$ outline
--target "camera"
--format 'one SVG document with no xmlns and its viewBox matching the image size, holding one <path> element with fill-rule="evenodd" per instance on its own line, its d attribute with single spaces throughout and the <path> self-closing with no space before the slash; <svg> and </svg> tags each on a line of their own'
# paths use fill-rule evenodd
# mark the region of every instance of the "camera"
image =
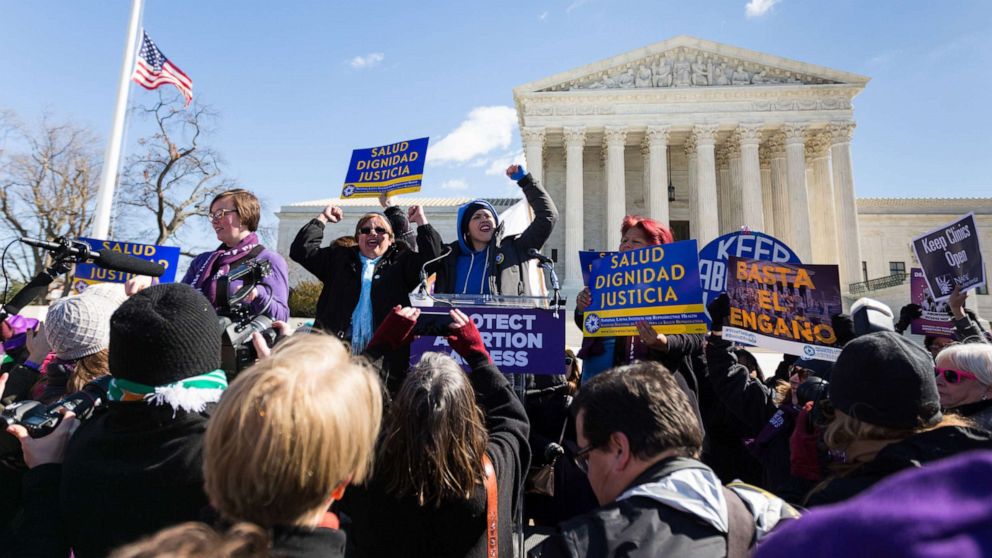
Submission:
<svg viewBox="0 0 992 558">
<path fill-rule="evenodd" d="M 884 331 L 895 331 L 894 317 L 890 308 L 885 304 L 871 298 L 863 297 L 855 302 L 851 308 L 851 315 L 854 325 L 854 334 L 858 336 Z"/>
<path fill-rule="evenodd" d="M 252 335 L 256 332 L 261 333 L 268 346 L 273 346 L 278 334 L 272 327 L 272 320 L 264 314 L 267 307 L 257 314 L 252 313 L 248 304 L 242 302 L 262 280 L 272 272 L 271 263 L 266 260 L 251 259 L 217 280 L 217 311 L 222 338 L 222 367 L 230 381 L 241 371 L 254 363 L 258 356 L 252 341 Z M 231 294 L 231 289 L 236 283 L 240 283 L 235 292 Z"/>
<path fill-rule="evenodd" d="M 80 391 L 67 395 L 59 401 L 48 405 L 32 400 L 23 400 L 6 406 L 0 414 L 0 426 L 5 430 L 7 426 L 22 425 L 32 438 L 41 438 L 51 433 L 64 418 L 63 410 L 74 412 L 78 420 L 87 420 L 107 399 L 107 392 L 112 376 L 104 375 L 86 384 Z M 6 458 L 11 455 L 17 455 L 17 461 L 20 461 L 20 445 L 14 436 L 3 431 L 0 435 L 0 456 Z"/>
</svg>

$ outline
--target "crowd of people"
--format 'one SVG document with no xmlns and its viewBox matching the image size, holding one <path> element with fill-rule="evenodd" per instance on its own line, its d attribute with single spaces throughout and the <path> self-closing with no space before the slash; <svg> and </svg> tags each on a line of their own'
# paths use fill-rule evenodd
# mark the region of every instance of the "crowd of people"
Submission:
<svg viewBox="0 0 992 558">
<path fill-rule="evenodd" d="M 208 214 L 221 246 L 194 259 L 182 283 L 157 285 L 143 277 L 122 285 L 95 285 L 52 304 L 43 323 L 16 315 L 3 321 L 2 402 L 7 428 L 0 442 L 0 555 L 32 557 L 352 557 L 767 556 L 805 555 L 980 556 L 992 552 L 992 345 L 980 319 L 965 308 L 966 293 L 955 291 L 949 301 L 956 332 L 952 338 L 928 337 L 921 346 L 902 334 L 923 309 L 910 303 L 897 316 L 877 301 L 858 302 L 849 314 L 831 315 L 840 355 L 835 363 L 787 356 L 767 375 L 750 352 L 722 338 L 731 305 L 725 293 L 710 302 L 711 331 L 704 334 L 663 334 L 641 321 L 636 336 L 585 338 L 577 354 L 565 350 L 565 373 L 508 378 L 494 363 L 473 320 L 452 308 L 444 335 L 465 366 L 446 354 L 427 352 L 411 364 L 410 349 L 422 313 L 409 300 L 426 273 L 435 273 L 435 294 L 534 295 L 526 267 L 554 230 L 558 212 L 548 192 L 518 164 L 506 169 L 533 209 L 534 221 L 519 235 L 506 234 L 494 207 L 480 199 L 459 208 L 456 239 L 445 242 L 419 206 L 401 209 L 384 196 L 382 213 L 368 213 L 337 239 L 326 230 L 345 216 L 331 204 L 299 231 L 288 256 L 323 283 L 313 327 L 295 332 L 288 324 L 286 261 L 256 238 L 261 210 L 252 192 L 234 189 L 213 199 Z M 252 259 L 267 260 L 272 270 L 244 299 L 252 312 L 273 318 L 279 337 L 274 347 L 255 334 L 256 364 L 236 373 L 222 369 L 218 309 L 226 275 Z M 630 215 L 622 222 L 619 252 L 674 242 L 665 223 Z M 576 298 L 576 323 L 591 300 L 586 288 Z"/>
</svg>

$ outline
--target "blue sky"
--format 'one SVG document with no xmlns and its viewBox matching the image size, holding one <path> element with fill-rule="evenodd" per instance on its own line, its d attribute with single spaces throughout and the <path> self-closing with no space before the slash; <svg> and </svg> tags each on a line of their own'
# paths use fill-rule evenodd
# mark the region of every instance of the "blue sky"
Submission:
<svg viewBox="0 0 992 558">
<path fill-rule="evenodd" d="M 428 165 L 423 195 L 516 195 L 515 188 L 497 170 L 521 150 L 512 109 L 515 86 L 682 34 L 690 35 L 869 76 L 872 80 L 855 102 L 854 168 L 858 196 L 991 196 L 992 111 L 985 102 L 992 87 L 992 3 L 986 1 L 724 0 L 707 1 L 627 0 L 534 0 L 527 2 L 305 2 L 147 0 L 143 26 L 169 58 L 193 78 L 196 98 L 214 106 L 223 116 L 210 144 L 224 155 L 226 172 L 263 196 L 270 211 L 285 203 L 338 195 L 352 149 L 427 135 L 435 144 L 462 127 L 444 151 L 444 162 Z M 0 0 L 0 109 L 11 109 L 30 122 L 45 111 L 90 126 L 102 139 L 108 135 L 130 4 L 127 0 L 33 2 Z M 132 85 L 132 101 L 148 100 L 154 95 Z M 131 141 L 142 133 L 140 122 L 129 131 Z"/>
</svg>

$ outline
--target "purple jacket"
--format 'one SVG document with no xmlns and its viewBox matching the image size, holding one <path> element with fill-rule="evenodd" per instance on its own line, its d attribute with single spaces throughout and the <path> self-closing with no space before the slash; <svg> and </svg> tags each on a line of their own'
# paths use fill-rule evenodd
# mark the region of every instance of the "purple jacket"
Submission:
<svg viewBox="0 0 992 558">
<path fill-rule="evenodd" d="M 269 302 L 269 307 L 265 314 L 274 320 L 286 321 L 289 317 L 288 298 L 288 269 L 284 258 L 276 252 L 266 248 L 258 255 L 257 259 L 270 261 L 272 269 L 272 273 L 261 281 L 258 287 L 258 295 L 250 305 L 252 311 L 258 314 Z M 213 252 L 206 252 L 197 256 L 190 265 L 182 281 L 184 283 L 192 285 L 196 272 L 210 257 Z"/>
<path fill-rule="evenodd" d="M 758 548 L 755 558 L 809 558 L 843 556 L 900 557 L 932 557 L 975 558 L 992 555 L 992 451 L 974 451 L 890 476 L 860 495 L 844 502 L 815 509 L 774 531 Z"/>
</svg>

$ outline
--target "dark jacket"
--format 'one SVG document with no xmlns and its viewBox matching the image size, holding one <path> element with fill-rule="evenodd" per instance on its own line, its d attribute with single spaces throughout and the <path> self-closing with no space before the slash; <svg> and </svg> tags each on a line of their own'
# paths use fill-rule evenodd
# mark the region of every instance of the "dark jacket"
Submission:
<svg viewBox="0 0 992 558">
<path fill-rule="evenodd" d="M 485 518 L 487 499 L 484 485 L 477 486 L 471 498 L 449 500 L 438 508 L 421 506 L 412 495 L 398 498 L 388 493 L 383 483 L 374 475 L 367 485 L 350 487 L 336 507 L 347 530 L 349 555 L 359 557 L 413 557 L 438 558 L 475 557 L 482 558 L 486 556 Z M 512 543 L 513 522 L 519 493 L 530 459 L 527 441 L 529 426 L 524 408 L 504 377 L 495 366 L 476 361 L 470 376 L 478 404 L 483 410 L 489 436 L 486 451 L 493 463 L 497 475 L 499 532 L 499 556 L 513 556 Z M 377 463 L 376 468 L 390 465 Z"/>
<path fill-rule="evenodd" d="M 337 558 L 345 556 L 346 535 L 342 530 L 321 527 L 316 529 L 308 529 L 297 527 L 275 527 L 272 532 L 272 548 L 270 554 L 271 558 Z"/>
<path fill-rule="evenodd" d="M 992 399 L 988 400 L 982 400 L 967 404 L 951 409 L 945 411 L 963 416 L 974 422 L 977 427 L 985 430 L 992 431 Z"/>
<path fill-rule="evenodd" d="M 488 269 L 489 293 L 514 296 L 528 294 L 523 263 L 532 258 L 527 254 L 530 249 L 540 250 L 549 237 L 558 218 L 558 212 L 552 199 L 540 183 L 528 174 L 517 182 L 534 212 L 534 220 L 521 234 L 502 237 L 502 225 L 498 224 L 486 254 L 487 261 L 481 262 Z M 470 217 L 462 206 L 459 210 L 456 234 L 460 237 L 446 246 L 451 249 L 451 254 L 432 266 L 431 270 L 437 273 L 435 288 L 435 293 L 461 293 L 480 294 L 478 286 L 473 285 L 466 291 L 463 285 L 456 285 L 458 258 L 471 256 L 471 249 L 464 239 L 465 223 Z"/>
<path fill-rule="evenodd" d="M 358 247 L 333 244 L 322 248 L 325 224 L 317 219 L 313 219 L 301 229 L 291 245 L 290 257 L 324 284 L 317 303 L 315 326 L 345 341 L 351 341 L 351 318 L 361 293 L 361 261 Z M 373 331 L 378 326 L 395 305 L 410 306 L 409 294 L 420 283 L 420 271 L 423 263 L 436 257 L 440 253 L 441 237 L 430 224 L 417 227 L 418 252 L 412 252 L 399 242 L 393 243 L 376 265 L 371 292 Z M 387 374 L 386 383 L 390 393 L 395 393 L 409 365 L 409 349 L 393 351 L 382 365 Z"/>
<path fill-rule="evenodd" d="M 760 441 L 760 447 L 755 448 L 755 454 L 764 468 L 763 486 L 770 491 L 777 493 L 793 480 L 790 471 L 790 441 L 794 416 L 782 409 L 782 414 L 774 401 L 775 392 L 760 381 L 751 378 L 748 368 L 738 363 L 736 355 L 732 351 L 733 343 L 726 341 L 721 337 L 712 335 L 707 338 L 706 356 L 709 382 L 725 407 L 738 418 L 747 437 L 756 438 L 769 426 L 769 421 L 777 416 L 783 420 L 777 432 Z"/>
<path fill-rule="evenodd" d="M 925 464 L 968 451 L 980 449 L 988 450 L 992 448 L 992 433 L 981 429 L 952 426 L 946 426 L 923 432 L 884 447 L 871 462 L 866 463 L 842 476 L 833 477 L 825 481 L 812 490 L 807 498 L 806 505 L 813 506 L 836 503 L 855 496 L 889 475 L 910 468 L 921 467 Z"/>
<path fill-rule="evenodd" d="M 618 499 L 591 512 L 560 524 L 557 531 L 529 556 L 536 558 L 624 556 L 629 558 L 674 556 L 711 557 L 725 557 L 727 552 L 727 525 L 716 518 L 722 514 L 725 519 L 729 511 L 725 499 L 729 497 L 712 471 L 697 460 L 674 456 L 654 464 L 637 478 Z M 756 525 L 758 539 L 780 520 L 796 516 L 794 511 L 776 498 L 753 489 L 735 486 L 730 489 L 742 500 Z M 690 478 L 682 477 L 674 484 L 693 487 L 675 492 L 666 482 L 670 476 L 692 474 Z M 712 498 L 717 494 L 723 495 L 724 499 Z"/>
</svg>

